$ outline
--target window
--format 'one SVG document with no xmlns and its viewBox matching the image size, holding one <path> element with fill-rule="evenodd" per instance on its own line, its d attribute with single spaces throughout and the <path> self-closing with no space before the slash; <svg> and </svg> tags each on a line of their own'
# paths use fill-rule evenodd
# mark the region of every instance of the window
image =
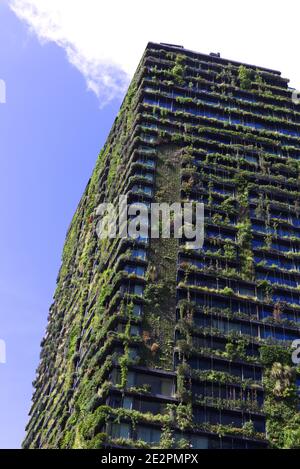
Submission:
<svg viewBox="0 0 300 469">
<path fill-rule="evenodd" d="M 150 413 L 154 415 L 163 413 L 163 406 L 164 405 L 159 402 L 155 402 L 147 400 L 138 399 L 134 399 L 134 409 L 143 413 Z"/>
<path fill-rule="evenodd" d="M 133 309 L 133 315 L 137 316 L 141 316 L 142 312 L 142 306 L 138 304 L 134 304 Z"/>
<path fill-rule="evenodd" d="M 133 251 L 132 249 L 131 257 L 133 258 L 137 258 L 145 260 L 146 258 L 146 251 L 143 249 L 134 249 Z"/>
<path fill-rule="evenodd" d="M 190 438 L 191 444 L 191 448 L 194 449 L 208 449 L 208 438 L 197 436 L 191 436 L 191 440 Z"/>
<path fill-rule="evenodd" d="M 240 284 L 239 289 L 239 293 L 244 296 L 251 296 L 251 297 L 255 296 L 255 289 L 253 287 L 245 286 L 241 286 Z"/>
<path fill-rule="evenodd" d="M 129 348 L 128 351 L 129 358 L 132 360 L 135 360 L 138 356 L 138 350 L 135 348 Z"/>
<path fill-rule="evenodd" d="M 121 287 L 121 291 L 126 294 L 126 293 L 139 295 L 142 296 L 143 294 L 144 289 L 143 285 L 137 284 L 129 285 L 123 284 Z"/>
<path fill-rule="evenodd" d="M 134 387 L 135 385 L 135 373 L 130 371 L 129 371 L 127 375 L 127 387 Z"/>
<path fill-rule="evenodd" d="M 126 265 L 124 269 L 124 270 L 130 274 L 135 274 L 140 276 L 144 276 L 145 272 L 145 267 L 141 266 L 130 265 Z"/>
<path fill-rule="evenodd" d="M 122 405 L 122 396 L 118 395 L 113 395 L 110 397 L 109 404 L 112 408 L 120 408 Z"/>
<path fill-rule="evenodd" d="M 218 360 L 211 359 L 211 360 L 204 358 L 192 357 L 189 361 L 190 366 L 194 369 L 203 370 L 212 370 L 224 372 L 229 373 L 233 375 L 241 377 L 243 379 L 251 379 L 261 381 L 262 377 L 262 373 L 260 368 L 254 366 L 240 365 L 232 363 L 225 362 Z"/>
<path fill-rule="evenodd" d="M 243 158 L 247 161 L 251 163 L 255 163 L 256 165 L 257 161 L 257 157 L 255 156 L 248 155 L 244 155 Z"/>
<path fill-rule="evenodd" d="M 135 192 L 142 192 L 146 194 L 151 196 L 153 193 L 153 191 L 151 187 L 140 184 L 136 184 L 132 187 L 132 191 Z"/>
<path fill-rule="evenodd" d="M 123 399 L 123 408 L 126 409 L 130 409 L 130 411 L 133 407 L 133 399 L 130 397 L 126 397 L 126 395 Z"/>
<path fill-rule="evenodd" d="M 129 424 L 122 423 L 120 424 L 111 424 L 110 433 L 112 438 L 114 439 L 121 438 L 130 439 L 130 428 Z"/>
<path fill-rule="evenodd" d="M 114 368 L 111 373 L 110 378 L 112 382 L 114 385 L 119 384 L 120 384 L 120 373 L 118 369 Z"/>
<path fill-rule="evenodd" d="M 137 284 L 135 285 L 134 286 L 134 294 L 141 295 L 143 295 L 144 287 L 141 285 Z"/>
<path fill-rule="evenodd" d="M 165 378 L 161 378 L 161 377 L 143 373 L 139 373 L 129 372 L 127 378 L 127 386 L 130 387 L 136 386 L 139 387 L 146 385 L 148 385 L 149 389 L 152 394 L 161 394 L 167 396 L 172 396 L 174 388 L 173 380 Z"/>
<path fill-rule="evenodd" d="M 173 390 L 174 386 L 172 381 L 167 379 L 161 379 L 161 392 L 159 392 L 163 395 L 172 396 L 173 394 Z"/>
<path fill-rule="evenodd" d="M 130 334 L 133 336 L 136 336 L 140 334 L 140 327 L 138 326 L 132 325 L 134 326 L 131 326 L 130 330 Z"/>
<path fill-rule="evenodd" d="M 144 158 L 146 159 L 139 158 L 137 161 L 137 162 L 145 165 L 149 167 L 153 168 L 155 167 L 155 163 L 154 160 L 147 158 L 149 159 Z"/>
<path fill-rule="evenodd" d="M 143 426 L 137 426 L 136 431 L 136 438 L 137 440 L 141 440 L 146 442 L 149 444 L 155 444 L 159 443 L 160 439 L 161 432 L 160 430 L 149 427 Z"/>
</svg>

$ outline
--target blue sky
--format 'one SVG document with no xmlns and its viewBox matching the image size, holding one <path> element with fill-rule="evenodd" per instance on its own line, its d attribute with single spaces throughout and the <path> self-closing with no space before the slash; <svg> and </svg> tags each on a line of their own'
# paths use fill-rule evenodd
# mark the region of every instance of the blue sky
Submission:
<svg viewBox="0 0 300 469">
<path fill-rule="evenodd" d="M 7 363 L 0 366 L 0 448 L 20 447 L 24 432 L 32 391 L 31 383 L 34 378 L 39 356 L 39 345 L 45 329 L 49 305 L 51 304 L 66 230 L 93 168 L 98 152 L 103 144 L 120 105 L 120 99 L 114 99 L 101 111 L 95 93 L 87 92 L 84 77 L 66 60 L 64 51 L 53 44 L 42 45 L 3 3 L 0 7 L 0 78 L 5 80 L 7 88 L 7 104 L 0 104 L 0 204 L 1 222 L 0 245 L 0 339 L 6 340 L 7 352 Z"/>
</svg>

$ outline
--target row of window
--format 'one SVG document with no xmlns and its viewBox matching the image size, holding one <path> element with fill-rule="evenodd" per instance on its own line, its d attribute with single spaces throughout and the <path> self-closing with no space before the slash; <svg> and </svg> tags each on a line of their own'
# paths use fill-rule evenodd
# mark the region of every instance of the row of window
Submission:
<svg viewBox="0 0 300 469">
<path fill-rule="evenodd" d="M 138 397 L 127 396 L 123 396 L 120 394 L 112 394 L 108 400 L 108 405 L 114 408 L 123 408 L 129 410 L 134 410 L 143 413 L 150 413 L 154 415 L 161 414 L 165 413 L 167 410 L 166 405 L 160 401 L 155 401 L 147 399 L 143 399 Z"/>
<path fill-rule="evenodd" d="M 194 90 L 203 94 L 207 95 L 207 100 L 208 104 L 222 105 L 225 107 L 229 107 L 235 109 L 243 109 L 243 107 L 238 107 L 239 101 L 242 105 L 242 103 L 260 103 L 256 97 L 248 95 L 246 96 L 234 90 L 231 91 L 232 97 L 238 101 L 237 103 L 233 103 L 223 102 L 219 97 L 215 97 L 211 95 L 212 91 L 209 85 L 205 86 L 197 82 L 193 87 L 189 87 L 189 91 Z M 168 92 L 164 89 L 147 85 L 149 86 L 145 87 L 145 91 L 159 93 L 163 92 L 168 94 L 170 98 L 183 97 L 181 98 L 191 97 L 186 95 L 186 90 L 181 91 L 175 90 Z M 251 107 L 251 112 L 260 115 L 269 115 L 269 111 L 261 107 L 262 108 Z M 278 118 L 288 119 L 290 118 L 290 114 L 285 113 L 284 117 L 280 116 Z M 198 96 L 194 96 L 193 99 L 198 100 Z"/>
<path fill-rule="evenodd" d="M 195 398 L 209 397 L 230 400 L 242 400 L 248 402 L 256 402 L 261 406 L 263 403 L 263 392 L 253 389 L 245 389 L 232 385 L 225 385 L 220 383 L 210 382 L 194 383 L 192 385 L 192 393 Z M 143 388 L 152 394 L 159 395 L 166 397 L 173 397 L 175 394 L 175 383 L 173 379 L 157 375 L 153 375 L 139 371 L 128 371 L 126 388 Z M 111 373 L 110 378 L 113 384 L 117 385 L 121 383 L 121 372 L 115 367 Z M 126 408 L 133 408 L 133 398 L 127 396 L 125 401 L 122 401 L 122 406 Z M 142 404 L 136 402 L 135 405 L 141 408 Z M 122 396 L 116 396 L 116 399 L 122 398 Z M 116 408 L 121 406 L 116 404 Z"/>
<path fill-rule="evenodd" d="M 243 427 L 247 422 L 251 421 L 256 432 L 265 433 L 265 419 L 262 417 L 254 417 L 247 414 L 238 413 L 234 413 L 226 410 L 217 410 L 212 408 L 204 407 L 202 408 L 194 408 L 194 418 L 195 422 L 199 424 L 206 423 L 217 425 L 219 424 L 239 428 Z"/>
<path fill-rule="evenodd" d="M 284 242 L 281 240 L 272 240 L 270 247 L 270 249 L 276 250 L 285 253 L 289 252 L 299 254 L 300 256 L 300 246 L 297 244 L 293 242 Z M 264 238 L 253 238 L 252 241 L 252 247 L 254 248 L 258 248 L 265 247 L 265 242 Z"/>
<path fill-rule="evenodd" d="M 225 186 L 224 184 L 220 184 L 216 182 L 208 181 L 201 181 L 200 186 L 204 189 L 219 193 L 219 194 L 229 196 L 234 196 L 235 194 L 235 188 L 230 186 Z"/>
<path fill-rule="evenodd" d="M 204 357 L 198 357 L 194 356 L 189 359 L 188 362 L 192 369 L 199 371 L 207 371 L 211 370 L 223 372 L 228 373 L 237 377 L 243 380 L 249 380 L 262 381 L 262 368 L 255 365 L 251 365 L 239 364 L 223 360 L 216 359 L 212 357 L 208 358 Z"/>
<path fill-rule="evenodd" d="M 168 102 L 163 99 L 155 98 L 157 99 L 150 98 L 148 97 L 143 99 L 143 103 L 152 105 L 167 109 L 173 112 L 179 111 L 188 113 L 193 115 L 200 116 L 225 122 L 227 122 L 231 125 L 240 125 L 248 127 L 255 130 L 263 130 L 273 132 L 281 133 L 287 135 L 294 136 L 292 131 L 280 128 L 275 128 L 271 125 L 255 122 L 247 118 L 241 118 L 224 115 L 222 113 L 210 110 L 198 108 L 191 106 L 186 105 L 186 106 L 179 105 L 175 102 Z M 282 145 L 291 145 L 291 141 L 282 137 L 280 141 Z M 293 142 L 293 146 L 300 149 L 300 145 Z"/>
<path fill-rule="evenodd" d="M 265 423 L 264 418 L 258 417 L 249 417 L 249 413 L 245 414 L 229 411 L 231 410 L 218 410 L 206 406 L 202 407 L 194 407 L 193 412 L 193 416 L 195 424 L 200 424 L 207 423 L 216 425 L 219 424 L 231 426 L 239 428 L 251 420 L 256 431 L 261 432 L 265 432 Z M 154 415 L 158 414 L 162 414 L 167 411 L 166 405 L 158 401 L 152 401 L 139 398 L 134 398 L 129 396 L 115 395 L 111 395 L 108 400 L 108 405 L 114 408 L 123 408 L 129 410 L 135 410 L 144 413 L 148 412 Z"/>
<path fill-rule="evenodd" d="M 242 401 L 246 403 L 256 403 L 260 406 L 262 406 L 264 400 L 263 397 L 263 392 L 250 388 L 244 390 L 243 388 L 230 385 L 223 385 L 219 383 L 211 382 L 205 382 L 201 383 L 192 383 L 192 393 L 194 397 L 202 399 L 206 397 L 207 398 L 220 399 L 232 401 Z"/>
<path fill-rule="evenodd" d="M 272 209 L 269 212 L 268 216 L 273 219 L 285 220 L 287 222 L 295 226 L 296 227 L 300 227 L 300 218 L 291 216 L 291 214 L 278 210 Z M 259 218 L 257 216 L 257 211 L 255 208 L 251 207 L 250 209 L 250 213 L 251 217 L 255 218 Z M 266 217 L 262 216 L 263 220 Z"/>
<path fill-rule="evenodd" d="M 189 435 L 177 432 L 174 434 L 175 444 L 179 444 L 180 439 L 188 443 L 191 449 L 254 449 L 264 445 L 263 443 L 259 444 L 260 443 L 238 439 L 219 437 L 215 438 L 211 437 L 210 438 L 198 435 Z M 127 423 L 110 423 L 108 427 L 108 433 L 112 439 L 127 439 L 143 441 L 150 445 L 158 445 L 161 437 L 161 430 L 156 428 L 144 425 L 137 425 L 134 430 L 131 425 Z"/>
<path fill-rule="evenodd" d="M 262 338 L 262 339 L 271 338 L 284 341 L 291 341 L 300 338 L 300 334 L 285 329 L 275 328 L 271 326 L 266 324 L 262 325 L 253 324 L 252 322 L 247 323 L 243 322 L 239 322 L 226 319 L 219 317 L 216 318 L 212 316 L 208 315 L 203 315 L 199 316 L 195 316 L 194 321 L 196 325 L 216 329 L 225 334 L 229 334 L 231 332 L 235 332 L 242 335 L 245 334 L 250 336 Z"/>
<path fill-rule="evenodd" d="M 187 285 L 205 288 L 209 288 L 215 290 L 223 290 L 226 288 L 231 288 L 234 293 L 243 296 L 257 298 L 263 301 L 266 299 L 264 288 L 257 288 L 254 286 L 240 284 L 231 280 L 222 278 L 202 277 L 198 275 L 190 275 L 188 279 L 184 279 Z M 292 305 L 300 305 L 300 293 L 286 290 L 287 291 L 272 292 L 270 295 L 270 301 L 276 302 L 279 301 L 283 301 Z M 270 282 L 279 285 L 286 286 L 288 283 L 294 280 L 284 280 L 278 276 L 270 274 Z M 263 280 L 269 280 L 269 274 L 262 273 L 257 273 L 257 278 L 261 278 Z"/>
<path fill-rule="evenodd" d="M 276 273 L 259 271 L 256 271 L 256 279 L 261 280 L 266 280 L 270 282 L 272 284 L 287 286 L 295 288 L 298 288 L 300 284 L 300 279 L 298 275 L 288 274 L 284 274 L 280 272 Z"/>
<path fill-rule="evenodd" d="M 149 392 L 153 394 L 163 395 L 166 397 L 172 397 L 175 392 L 175 387 L 174 382 L 172 379 L 159 376 L 160 375 L 152 375 L 147 373 L 131 371 L 128 371 L 126 387 L 129 388 L 134 387 L 138 388 L 147 386 L 146 387 Z M 114 384 L 121 384 L 121 374 L 118 369 L 114 368 L 111 375 L 111 379 Z"/>
<path fill-rule="evenodd" d="M 184 280 L 188 285 L 192 285 L 201 287 L 205 287 L 216 290 L 222 290 L 228 287 L 230 288 L 237 294 L 244 296 L 256 297 L 258 294 L 255 286 L 250 285 L 236 282 L 238 281 L 233 281 L 221 278 L 197 274 L 190 274 L 188 278 Z M 181 275 L 183 281 L 183 275 Z"/>
<path fill-rule="evenodd" d="M 222 133 L 212 132 L 209 128 L 207 131 L 207 135 L 209 135 L 209 140 L 207 140 L 207 153 L 215 153 L 215 149 L 210 151 L 211 144 L 215 145 L 221 143 L 229 146 L 233 143 L 237 143 L 235 138 L 234 142 L 232 136 L 223 134 Z M 288 155 L 286 155 L 283 151 L 281 147 L 277 145 L 270 145 L 265 142 L 262 149 L 267 153 L 273 155 L 277 157 L 287 157 L 292 158 L 296 160 L 300 159 L 300 155 L 296 154 L 291 155 L 290 151 Z M 168 131 L 171 133 L 176 133 L 177 129 L 173 127 L 164 126 L 163 129 Z M 178 124 L 178 118 L 175 116 L 169 115 L 168 118 L 169 121 Z M 148 147 L 147 152 L 150 153 L 154 151 L 152 147 Z M 152 126 L 152 124 L 146 124 L 143 126 Z M 243 144 L 242 140 L 240 143 Z"/>
<path fill-rule="evenodd" d="M 288 205 L 288 209 L 294 209 L 295 207 L 295 201 L 298 199 L 295 199 L 295 195 L 291 194 L 276 193 L 275 188 L 271 187 L 269 188 L 264 188 L 264 193 L 267 194 L 268 200 L 275 205 L 277 204 L 275 203 L 282 203 L 286 205 Z M 251 201 L 255 203 L 257 203 L 258 197 L 257 190 L 254 191 L 249 193 L 249 201 Z M 300 155 L 299 158 L 300 160 Z"/>
<path fill-rule="evenodd" d="M 264 254 L 254 256 L 254 261 L 257 265 L 261 263 L 266 266 L 271 267 L 275 267 L 280 268 L 286 270 L 295 270 L 300 271 L 300 259 L 298 262 L 295 260 L 277 256 L 278 257 L 271 256 L 266 253 L 262 253 Z"/>
<path fill-rule="evenodd" d="M 236 110 L 244 110 L 244 106 L 241 106 L 242 103 L 247 102 L 254 102 L 248 98 L 247 99 L 238 97 L 240 102 L 231 103 L 222 101 L 219 97 L 212 96 L 210 91 L 200 88 L 196 90 L 201 92 L 202 96 L 193 96 L 192 98 L 195 104 L 200 103 L 206 104 L 215 107 L 221 107 L 225 109 Z M 153 95 L 154 93 L 158 94 L 163 93 L 167 97 L 171 99 L 181 98 L 185 99 L 186 98 L 191 99 L 191 96 L 186 96 L 186 92 L 175 91 L 169 92 L 165 90 L 155 89 L 149 86 L 144 89 Z M 267 111 L 263 107 L 259 109 L 251 107 L 251 111 L 247 110 L 247 111 L 260 116 L 269 115 Z M 288 135 L 299 137 L 300 133 L 296 130 L 290 129 L 284 129 L 280 128 L 278 131 Z M 271 123 L 270 125 L 266 124 L 266 128 L 273 131 L 277 131 L 277 127 L 274 127 Z M 277 117 L 286 120 L 290 117 L 285 115 L 284 117 L 281 116 Z M 204 93 L 206 96 L 202 97 Z"/>
<path fill-rule="evenodd" d="M 192 343 L 194 348 L 199 349 L 205 348 L 206 349 L 211 349 L 221 351 L 226 351 L 227 340 L 221 337 L 216 336 L 212 335 L 210 336 L 206 335 L 204 336 L 192 336 Z M 251 343 L 245 347 L 245 355 L 255 357 L 259 356 L 259 349 L 257 345 L 253 343 Z M 240 333 L 236 331 L 232 331 L 232 332 Z"/>
<path fill-rule="evenodd" d="M 270 226 L 266 226 L 266 224 L 257 220 L 252 220 L 252 229 L 258 232 L 276 235 L 280 237 L 299 237 L 300 235 L 300 234 L 299 230 L 288 227 L 285 228 L 280 226 L 276 228 L 276 229 Z"/>
<path fill-rule="evenodd" d="M 209 308 L 215 308 L 219 310 L 225 309 L 230 311 L 234 314 L 243 314 L 260 319 L 271 318 L 274 314 L 274 306 L 258 305 L 248 301 L 242 301 L 231 298 L 223 298 L 208 294 L 200 294 L 196 292 L 190 292 L 190 300 L 200 307 Z M 296 309 L 292 310 L 288 310 L 284 309 L 280 314 L 280 318 L 283 319 L 296 322 L 300 322 L 300 317 L 299 313 Z M 186 299 L 186 293 L 182 292 L 179 295 L 179 299 Z"/>
</svg>

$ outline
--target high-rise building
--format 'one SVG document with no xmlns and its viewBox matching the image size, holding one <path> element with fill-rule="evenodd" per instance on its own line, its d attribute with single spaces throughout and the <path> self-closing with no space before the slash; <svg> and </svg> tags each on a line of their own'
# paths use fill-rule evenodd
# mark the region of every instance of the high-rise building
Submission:
<svg viewBox="0 0 300 469">
<path fill-rule="evenodd" d="M 288 81 L 277 71 L 224 59 L 218 53 L 200 54 L 175 45 L 149 43 L 141 61 L 67 233 L 53 305 L 50 309 L 47 331 L 42 343 L 41 359 L 34 384 L 35 388 L 24 447 L 37 448 L 157 447 L 166 448 L 236 448 L 289 447 L 300 445 L 297 385 L 300 381 L 292 361 L 292 340 L 300 338 L 300 105 L 293 100 Z M 185 239 L 148 237 L 99 239 L 96 228 L 99 221 L 98 205 L 103 202 L 117 203 L 120 195 L 128 195 L 128 203 L 143 202 L 147 207 L 153 202 L 203 202 L 205 209 L 205 241 L 202 249 L 188 249 Z"/>
</svg>

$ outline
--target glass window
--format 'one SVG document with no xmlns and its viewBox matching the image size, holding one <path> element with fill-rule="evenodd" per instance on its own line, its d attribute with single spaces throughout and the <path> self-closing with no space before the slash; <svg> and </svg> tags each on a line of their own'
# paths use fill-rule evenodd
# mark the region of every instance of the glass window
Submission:
<svg viewBox="0 0 300 469">
<path fill-rule="evenodd" d="M 138 354 L 138 350 L 135 348 L 129 348 L 128 350 L 128 354 L 130 359 L 135 360 L 137 358 Z"/>
<path fill-rule="evenodd" d="M 162 404 L 159 402 L 148 401 L 148 400 L 135 399 L 134 402 L 134 409 L 139 411 L 143 413 L 150 413 L 155 415 L 157 414 L 161 414 L 162 408 Z"/>
<path fill-rule="evenodd" d="M 132 249 L 131 257 L 135 258 L 139 258 L 145 260 L 146 258 L 146 251 L 143 249 L 134 249 L 133 251 Z"/>
<path fill-rule="evenodd" d="M 124 269 L 124 270 L 130 274 L 135 274 L 140 276 L 144 276 L 145 270 L 146 269 L 142 266 L 126 265 Z"/>
<path fill-rule="evenodd" d="M 142 306 L 137 304 L 134 304 L 133 309 L 133 315 L 137 316 L 141 316 L 142 312 Z"/>
<path fill-rule="evenodd" d="M 135 385 L 135 373 L 130 371 L 129 371 L 127 375 L 127 387 L 134 387 Z M 120 376 L 120 373 L 119 374 Z"/>
<path fill-rule="evenodd" d="M 154 444 L 159 443 L 160 439 L 161 432 L 160 430 L 149 427 L 143 426 L 137 426 L 136 431 L 136 436 L 137 440 L 141 440 L 146 442 L 150 444 Z"/>
<path fill-rule="evenodd" d="M 150 388 L 151 393 L 156 394 L 162 394 L 167 396 L 171 396 L 173 392 L 173 381 L 169 379 L 161 378 L 158 376 L 152 376 L 147 374 L 139 373 L 136 376 L 136 385 L 139 386 L 148 385 Z"/>
<path fill-rule="evenodd" d="M 120 373 L 118 369 L 114 368 L 112 371 L 111 376 L 111 382 L 114 384 L 120 384 Z"/>
<path fill-rule="evenodd" d="M 144 290 L 144 287 L 141 285 L 138 284 L 134 285 L 134 293 L 138 295 L 142 295 Z"/>
<path fill-rule="evenodd" d="M 161 379 L 161 394 L 168 396 L 172 396 L 173 394 L 173 390 L 174 386 L 172 381 L 167 379 Z"/>
<path fill-rule="evenodd" d="M 196 449 L 208 449 L 208 438 L 198 436 L 194 435 L 196 436 L 192 435 L 190 440 L 191 442 L 191 448 Z"/>
<path fill-rule="evenodd" d="M 220 447 L 220 441 L 222 440 L 218 439 L 219 440 L 213 439 L 209 439 L 208 442 L 208 449 L 219 449 Z"/>
<path fill-rule="evenodd" d="M 133 325 L 132 327 L 131 325 L 130 332 L 132 336 L 136 336 L 140 334 L 140 327 L 138 326 Z"/>
<path fill-rule="evenodd" d="M 109 404 L 112 408 L 118 408 L 122 406 L 122 396 L 118 395 L 113 395 L 110 397 Z"/>
<path fill-rule="evenodd" d="M 124 397 L 123 402 L 123 408 L 128 409 L 132 409 L 133 405 L 133 399 L 130 397 Z"/>
<path fill-rule="evenodd" d="M 112 424 L 111 427 L 111 434 L 112 438 L 122 438 L 129 439 L 130 437 L 130 428 L 129 424 L 122 423 L 120 424 Z"/>
<path fill-rule="evenodd" d="M 132 188 L 132 191 L 135 192 L 143 192 L 148 195 L 152 195 L 153 191 L 151 187 L 143 185 L 140 184 L 140 185 L 135 184 Z"/>
</svg>

